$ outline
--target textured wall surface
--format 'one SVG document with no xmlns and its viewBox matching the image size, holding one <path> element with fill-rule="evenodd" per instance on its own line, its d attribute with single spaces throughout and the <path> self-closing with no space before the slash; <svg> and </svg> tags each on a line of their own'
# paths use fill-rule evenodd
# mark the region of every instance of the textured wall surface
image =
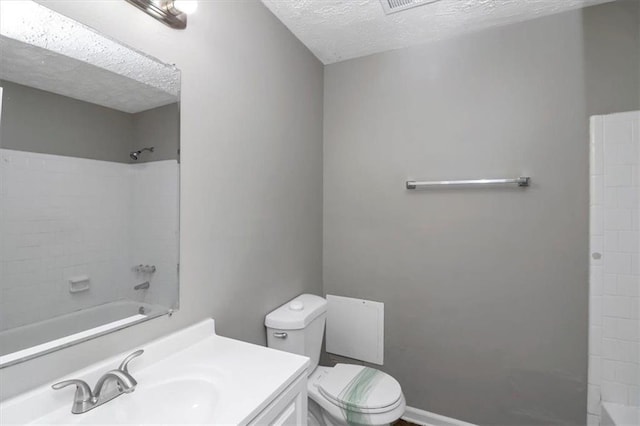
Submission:
<svg viewBox="0 0 640 426">
<path fill-rule="evenodd" d="M 588 118 L 591 114 L 637 109 L 640 62 L 637 2 L 617 2 L 480 32 L 468 36 L 334 64 L 325 68 L 324 167 L 324 292 L 385 302 L 385 369 L 401 382 L 410 406 L 480 424 L 585 424 L 587 395 L 588 217 Z M 533 177 L 531 188 L 483 188 L 414 192 L 403 189 L 406 178 L 430 180 L 517 176 L 522 173 Z"/>
<path fill-rule="evenodd" d="M 259 1 L 199 2 L 198 12 L 189 18 L 188 28 L 183 31 L 172 30 L 123 1 L 41 1 L 60 12 L 168 63 L 174 63 L 182 72 L 181 101 L 181 225 L 180 310 L 171 317 L 165 317 L 21 364 L 0 370 L 0 381 L 10 380 L 16 387 L 0 387 L 0 398 L 75 370 L 80 366 L 132 348 L 141 343 L 208 317 L 214 317 L 219 334 L 258 343 L 265 343 L 264 314 L 302 292 L 321 293 L 322 279 L 322 106 L 323 66 Z M 31 377 L 27 372 L 37 363 L 51 373 L 49 377 Z"/>
</svg>

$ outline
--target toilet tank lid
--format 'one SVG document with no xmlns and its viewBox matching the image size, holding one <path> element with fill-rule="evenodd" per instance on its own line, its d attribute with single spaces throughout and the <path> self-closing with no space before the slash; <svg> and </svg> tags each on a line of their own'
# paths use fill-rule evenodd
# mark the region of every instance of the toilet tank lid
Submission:
<svg viewBox="0 0 640 426">
<path fill-rule="evenodd" d="M 327 307 L 327 303 L 325 299 L 319 296 L 308 294 L 302 294 L 271 312 L 265 318 L 265 326 L 271 328 L 289 330 L 300 329 L 304 328 L 320 315 L 326 312 Z"/>
</svg>

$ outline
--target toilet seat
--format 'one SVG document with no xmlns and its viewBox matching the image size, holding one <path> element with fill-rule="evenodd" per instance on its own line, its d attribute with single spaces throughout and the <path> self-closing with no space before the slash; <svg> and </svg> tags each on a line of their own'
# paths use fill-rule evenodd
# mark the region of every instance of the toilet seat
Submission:
<svg viewBox="0 0 640 426">
<path fill-rule="evenodd" d="M 398 383 L 394 378 L 378 370 L 373 369 L 376 373 L 369 373 L 376 376 L 375 382 L 379 385 L 374 387 L 368 394 L 374 398 L 351 402 L 345 395 L 339 396 L 352 380 L 362 371 L 364 367 L 344 364 L 337 364 L 334 368 L 318 366 L 309 377 L 307 386 L 309 398 L 317 404 L 327 414 L 333 418 L 332 424 L 345 424 L 346 413 L 355 413 L 362 419 L 368 419 L 360 424 L 378 425 L 389 424 L 402 416 L 406 407 L 406 403 Z M 340 383 L 344 383 L 344 387 L 340 388 Z"/>
<path fill-rule="evenodd" d="M 359 365 L 343 364 L 337 364 L 317 386 L 320 393 L 329 401 L 341 408 L 360 413 L 378 413 L 388 411 L 397 405 L 401 398 L 402 394 L 400 385 L 393 377 L 379 370 Z"/>
</svg>

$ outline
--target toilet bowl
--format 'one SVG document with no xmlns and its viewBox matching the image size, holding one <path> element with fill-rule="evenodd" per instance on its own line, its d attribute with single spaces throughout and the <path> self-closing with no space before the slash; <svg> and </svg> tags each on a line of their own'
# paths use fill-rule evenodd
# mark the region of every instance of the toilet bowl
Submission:
<svg viewBox="0 0 640 426">
<path fill-rule="evenodd" d="M 322 425 L 334 426 L 361 425 L 387 425 L 399 419 L 405 411 L 406 403 L 400 385 L 393 377 L 379 370 L 359 365 L 339 364 L 333 367 L 324 367 L 318 365 L 326 317 L 326 300 L 318 296 L 303 294 L 267 315 L 265 319 L 268 347 L 308 356 L 311 360 L 307 385 L 309 404 L 308 424 L 313 426 Z"/>
<path fill-rule="evenodd" d="M 394 378 L 378 370 L 357 365 L 343 364 L 338 364 L 334 367 L 317 367 L 309 377 L 307 387 L 309 399 L 319 406 L 322 419 L 322 424 L 339 426 L 354 425 L 388 425 L 400 418 L 404 412 L 406 405 L 400 386 Z"/>
</svg>

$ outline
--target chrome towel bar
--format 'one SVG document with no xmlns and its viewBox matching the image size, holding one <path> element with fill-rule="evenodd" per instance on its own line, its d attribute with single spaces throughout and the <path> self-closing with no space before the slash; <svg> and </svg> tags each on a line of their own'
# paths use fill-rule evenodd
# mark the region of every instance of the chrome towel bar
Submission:
<svg viewBox="0 0 640 426">
<path fill-rule="evenodd" d="M 474 185 L 497 184 L 516 184 L 520 187 L 528 187 L 531 181 L 530 177 L 521 176 L 513 179 L 488 179 L 466 180 L 440 181 L 406 181 L 406 189 L 412 190 L 432 187 L 455 186 L 469 186 Z"/>
</svg>

